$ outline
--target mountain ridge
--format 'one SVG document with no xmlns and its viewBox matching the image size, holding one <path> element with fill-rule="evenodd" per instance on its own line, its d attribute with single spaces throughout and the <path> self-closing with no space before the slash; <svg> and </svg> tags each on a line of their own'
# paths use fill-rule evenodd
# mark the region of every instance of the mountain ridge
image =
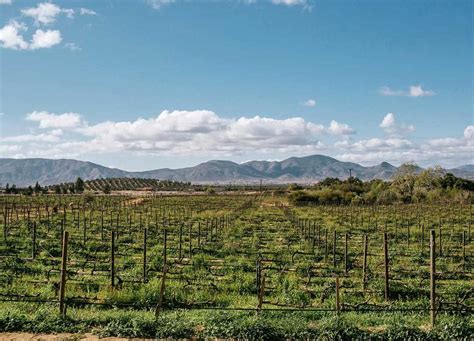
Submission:
<svg viewBox="0 0 474 341">
<path fill-rule="evenodd" d="M 227 183 L 231 182 L 242 183 L 256 182 L 261 180 L 274 183 L 299 182 L 316 182 L 328 177 L 348 178 L 350 169 L 353 176 L 363 180 L 380 179 L 389 180 L 399 168 L 387 162 L 383 162 L 372 166 L 363 166 L 356 163 L 340 161 L 334 158 L 323 155 L 310 155 L 302 157 L 291 157 L 281 161 L 248 161 L 240 164 L 232 161 L 224 160 L 211 160 L 195 166 L 175 169 L 165 168 L 134 172 L 103 166 L 93 162 L 70 159 L 45 159 L 41 158 L 23 159 L 0 158 L 0 183 L 3 187 L 7 183 L 22 187 L 32 185 L 38 181 L 42 185 L 50 185 L 65 182 L 71 182 L 80 177 L 86 180 L 105 178 L 133 177 L 181 181 L 197 183 Z M 474 165 L 466 165 L 446 170 L 458 176 L 474 180 Z"/>
</svg>

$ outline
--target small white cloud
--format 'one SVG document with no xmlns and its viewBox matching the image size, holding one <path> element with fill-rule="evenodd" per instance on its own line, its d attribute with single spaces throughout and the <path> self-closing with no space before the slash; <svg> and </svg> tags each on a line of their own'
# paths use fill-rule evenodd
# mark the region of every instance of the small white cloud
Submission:
<svg viewBox="0 0 474 341">
<path fill-rule="evenodd" d="M 304 107 L 305 106 L 310 107 L 315 107 L 316 105 L 316 101 L 313 99 L 309 99 L 303 102 Z"/>
<path fill-rule="evenodd" d="M 435 92 L 431 90 L 424 90 L 421 85 L 413 85 L 411 86 L 410 86 L 408 91 L 398 90 L 394 90 L 387 86 L 383 86 L 379 89 L 379 93 L 384 96 L 396 96 L 417 97 L 434 96 Z"/>
<path fill-rule="evenodd" d="M 392 113 L 387 113 L 382 121 L 379 126 L 381 128 L 387 133 L 392 134 L 400 134 L 408 132 L 412 132 L 415 131 L 415 127 L 413 125 L 399 124 L 396 122 L 395 115 Z"/>
<path fill-rule="evenodd" d="M 97 13 L 93 10 L 86 8 L 80 8 L 79 11 L 80 15 L 97 15 Z"/>
<path fill-rule="evenodd" d="M 12 4 L 12 0 L 0 0 L 0 5 L 8 5 Z"/>
<path fill-rule="evenodd" d="M 409 95 L 411 97 L 418 97 L 431 96 L 435 95 L 434 91 L 430 90 L 424 90 L 421 85 L 417 85 L 415 86 L 410 86 Z"/>
<path fill-rule="evenodd" d="M 469 140 L 473 140 L 474 143 L 474 125 L 470 125 L 466 127 L 464 131 L 464 137 Z"/>
<path fill-rule="evenodd" d="M 62 39 L 60 31 L 56 30 L 49 30 L 45 31 L 41 30 L 37 30 L 34 34 L 30 45 L 30 49 L 34 50 L 36 49 L 45 48 L 49 48 L 60 43 Z"/>
<path fill-rule="evenodd" d="M 74 43 L 67 43 L 63 45 L 65 46 L 64 47 L 70 50 L 71 51 L 75 52 L 83 50 L 78 46 Z"/>
<path fill-rule="evenodd" d="M 327 129 L 328 132 L 333 135 L 350 135 L 355 133 L 355 130 L 348 125 L 343 123 L 340 123 L 334 120 L 330 121 L 330 125 Z"/>
<path fill-rule="evenodd" d="M 271 2 L 272 3 L 278 5 L 294 6 L 301 5 L 307 5 L 307 0 L 270 0 Z"/>
<path fill-rule="evenodd" d="M 158 10 L 162 8 L 162 7 L 176 2 L 176 0 L 146 0 L 146 1 L 153 9 Z"/>
<path fill-rule="evenodd" d="M 39 128 L 45 129 L 50 128 L 72 128 L 79 127 L 82 121 L 80 115 L 76 113 L 69 113 L 59 114 L 59 115 L 45 111 L 35 111 L 26 115 L 26 119 L 30 121 L 39 122 Z"/>
</svg>

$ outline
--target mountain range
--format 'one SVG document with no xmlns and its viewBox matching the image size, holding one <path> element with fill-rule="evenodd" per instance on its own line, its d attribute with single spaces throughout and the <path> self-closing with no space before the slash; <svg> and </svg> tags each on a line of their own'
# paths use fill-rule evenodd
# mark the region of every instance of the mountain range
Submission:
<svg viewBox="0 0 474 341">
<path fill-rule="evenodd" d="M 386 162 L 373 166 L 363 166 L 356 163 L 340 161 L 324 155 L 314 155 L 303 157 L 292 157 L 282 161 L 251 161 L 239 164 L 231 161 L 213 160 L 191 167 L 176 169 L 165 168 L 147 171 L 133 172 L 103 166 L 94 163 L 69 159 L 20 159 L 0 158 L 0 185 L 13 184 L 20 187 L 33 185 L 38 181 L 42 186 L 75 181 L 79 176 L 85 180 L 89 179 L 130 177 L 182 181 L 196 183 L 254 183 L 262 180 L 268 183 L 285 183 L 296 182 L 303 183 L 316 182 L 328 177 L 347 178 L 351 169 L 352 175 L 363 180 L 380 179 L 388 180 L 396 173 L 398 168 Z M 474 180 L 474 165 L 467 165 L 447 170 L 458 176 Z"/>
</svg>

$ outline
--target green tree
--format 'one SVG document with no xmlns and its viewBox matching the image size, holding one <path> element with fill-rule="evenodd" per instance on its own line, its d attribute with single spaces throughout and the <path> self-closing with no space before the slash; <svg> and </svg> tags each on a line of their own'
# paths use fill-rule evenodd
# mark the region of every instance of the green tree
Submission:
<svg viewBox="0 0 474 341">
<path fill-rule="evenodd" d="M 399 195 L 404 202 L 408 202 L 412 201 L 413 196 L 415 188 L 415 184 L 417 179 L 416 171 L 418 167 L 413 163 L 405 163 L 400 166 L 391 184 L 392 189 L 399 194 Z"/>
<path fill-rule="evenodd" d="M 84 191 L 84 182 L 82 178 L 78 177 L 75 183 L 75 189 L 76 193 L 83 193 Z"/>
<path fill-rule="evenodd" d="M 109 183 L 106 183 L 103 189 L 103 193 L 106 194 L 110 194 L 111 192 L 111 187 Z"/>
</svg>

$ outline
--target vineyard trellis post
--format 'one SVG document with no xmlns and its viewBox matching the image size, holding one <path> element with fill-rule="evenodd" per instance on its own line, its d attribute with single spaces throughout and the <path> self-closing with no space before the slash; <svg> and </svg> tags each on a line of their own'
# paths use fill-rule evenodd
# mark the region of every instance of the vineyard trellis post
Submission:
<svg viewBox="0 0 474 341">
<path fill-rule="evenodd" d="M 61 270 L 60 278 L 59 299 L 59 303 L 60 301 L 59 310 L 60 314 L 64 317 L 66 315 L 65 294 L 66 287 L 67 255 L 68 242 L 69 232 L 64 230 L 62 241 L 62 247 Z"/>
<path fill-rule="evenodd" d="M 33 224 L 32 239 L 32 259 L 35 259 L 36 257 L 36 239 L 37 229 L 36 220 Z"/>
<path fill-rule="evenodd" d="M 143 233 L 143 283 L 146 283 L 147 279 L 147 228 L 144 228 Z"/>
<path fill-rule="evenodd" d="M 115 231 L 111 231 L 111 244 L 110 249 L 111 247 L 110 253 L 111 251 L 110 258 L 110 274 L 111 288 L 113 289 L 115 285 Z"/>
<path fill-rule="evenodd" d="M 336 313 L 339 314 L 341 309 L 340 294 L 340 281 L 339 276 L 336 276 L 335 280 L 335 284 L 336 302 Z"/>
<path fill-rule="evenodd" d="M 389 266 L 388 245 L 388 237 L 386 232 L 383 233 L 384 254 L 384 287 L 385 301 L 388 301 L 390 296 L 389 291 Z"/>
<path fill-rule="evenodd" d="M 435 282 L 436 278 L 435 269 L 435 251 L 436 253 L 435 246 L 436 246 L 435 239 L 435 231 L 431 229 L 430 240 L 430 316 L 431 326 L 433 329 L 435 325 L 436 313 L 436 301 Z"/>
<path fill-rule="evenodd" d="M 368 244 L 368 235 L 366 234 L 364 234 L 363 239 L 363 288 L 364 292 L 366 289 L 367 283 L 367 270 Z"/>
</svg>

